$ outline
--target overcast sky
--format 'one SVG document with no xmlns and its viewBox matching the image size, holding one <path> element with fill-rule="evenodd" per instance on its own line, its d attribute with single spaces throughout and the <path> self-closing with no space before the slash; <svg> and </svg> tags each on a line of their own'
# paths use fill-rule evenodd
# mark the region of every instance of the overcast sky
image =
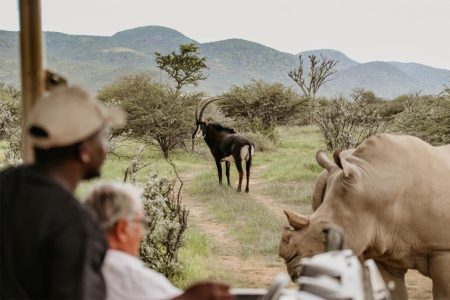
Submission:
<svg viewBox="0 0 450 300">
<path fill-rule="evenodd" d="M 43 30 L 76 34 L 99 35 L 110 35 L 123 30 L 146 25 L 158 25 L 172 28 L 201 43 L 233 38 L 240 38 L 252 41 L 286 52 L 294 54 L 306 50 L 329 48 L 341 51 L 351 58 L 360 62 L 379 60 L 386 61 L 416 62 L 442 68 L 450 69 L 450 0 L 254 0 L 78 0 L 42 0 L 43 22 Z M 0 0 L 0 30 L 18 30 L 17 0 Z"/>
</svg>

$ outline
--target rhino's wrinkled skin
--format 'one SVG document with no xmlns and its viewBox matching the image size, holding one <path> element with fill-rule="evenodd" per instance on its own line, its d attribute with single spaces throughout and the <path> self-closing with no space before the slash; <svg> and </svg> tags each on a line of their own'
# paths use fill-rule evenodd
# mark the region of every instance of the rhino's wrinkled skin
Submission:
<svg viewBox="0 0 450 300">
<path fill-rule="evenodd" d="M 318 163 L 325 169 L 316 182 L 313 198 L 313 213 L 308 217 L 286 212 L 291 228 L 286 228 L 282 236 L 279 249 L 280 256 L 285 259 L 289 274 L 294 280 L 298 275 L 298 266 L 301 258 L 313 255 L 324 250 L 323 242 L 326 238 L 323 229 L 329 224 L 336 224 L 344 230 L 347 246 L 363 259 L 371 258 L 376 261 L 385 279 L 394 281 L 396 287 L 392 294 L 394 299 L 407 299 L 404 275 L 408 269 L 415 269 L 433 280 L 433 299 L 450 299 L 450 145 L 434 147 L 416 137 L 381 134 L 370 138 L 355 149 L 335 153 L 334 162 L 328 160 L 322 151 L 317 154 Z"/>
</svg>

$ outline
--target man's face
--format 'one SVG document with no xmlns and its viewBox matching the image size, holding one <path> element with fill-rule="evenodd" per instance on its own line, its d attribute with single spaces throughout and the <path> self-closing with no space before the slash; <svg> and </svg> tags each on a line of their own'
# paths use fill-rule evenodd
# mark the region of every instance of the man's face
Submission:
<svg viewBox="0 0 450 300">
<path fill-rule="evenodd" d="M 103 128 L 86 140 L 81 148 L 81 154 L 80 152 L 81 160 L 85 166 L 85 174 L 83 179 L 89 179 L 101 176 L 100 175 L 100 170 L 103 163 L 106 157 L 107 149 L 107 128 Z"/>
</svg>

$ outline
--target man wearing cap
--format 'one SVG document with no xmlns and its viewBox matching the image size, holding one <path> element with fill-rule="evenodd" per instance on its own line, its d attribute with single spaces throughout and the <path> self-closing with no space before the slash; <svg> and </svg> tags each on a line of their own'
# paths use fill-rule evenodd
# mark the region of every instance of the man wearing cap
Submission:
<svg viewBox="0 0 450 300">
<path fill-rule="evenodd" d="M 0 264 L 1 271 L 0 299 L 104 299 L 106 291 L 101 268 L 107 245 L 102 232 L 94 219 L 84 207 L 74 198 L 73 193 L 81 180 L 99 176 L 101 166 L 106 156 L 106 142 L 105 129 L 111 126 L 123 125 L 125 115 L 119 111 L 112 111 L 78 87 L 58 87 L 37 102 L 31 113 L 28 130 L 34 149 L 35 162 L 30 165 L 24 165 L 10 168 L 0 172 Z"/>
</svg>

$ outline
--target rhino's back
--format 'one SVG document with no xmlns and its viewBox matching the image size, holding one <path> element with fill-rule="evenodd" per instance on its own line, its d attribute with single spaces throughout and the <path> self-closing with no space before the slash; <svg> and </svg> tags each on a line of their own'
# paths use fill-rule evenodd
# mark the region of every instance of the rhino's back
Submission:
<svg viewBox="0 0 450 300">
<path fill-rule="evenodd" d="M 371 171 L 376 173 L 375 179 L 382 183 L 377 188 L 386 198 L 389 203 L 384 209 L 393 211 L 399 225 L 398 229 L 406 240 L 414 240 L 424 248 L 436 249 L 450 247 L 450 145 L 435 147 L 415 137 L 403 135 L 379 134 L 369 139 L 355 150 L 354 155 L 369 163 L 371 167 Z"/>
<path fill-rule="evenodd" d="M 395 173 L 404 170 L 421 178 L 425 179 L 425 175 L 431 173 L 436 173 L 450 172 L 450 145 L 435 147 L 416 137 L 405 135 L 393 135 L 384 133 L 373 136 L 357 147 L 353 155 L 362 159 L 367 162 L 375 168 L 381 168 L 384 170 Z M 439 177 L 434 179 L 441 180 Z"/>
</svg>

